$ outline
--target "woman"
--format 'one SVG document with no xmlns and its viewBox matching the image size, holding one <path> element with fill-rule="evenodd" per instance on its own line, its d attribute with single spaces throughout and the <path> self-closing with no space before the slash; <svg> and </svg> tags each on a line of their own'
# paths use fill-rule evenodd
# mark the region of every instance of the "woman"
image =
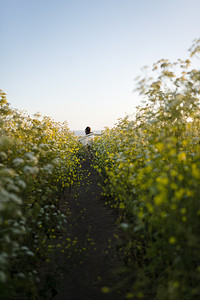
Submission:
<svg viewBox="0 0 200 300">
<path fill-rule="evenodd" d="M 91 133 L 91 129 L 88 125 L 88 127 L 86 127 L 85 132 L 86 136 L 83 136 L 79 138 L 79 141 L 84 145 L 82 146 L 87 146 L 87 147 L 89 150 L 94 140 L 94 136 L 96 135 L 92 132 Z"/>
</svg>

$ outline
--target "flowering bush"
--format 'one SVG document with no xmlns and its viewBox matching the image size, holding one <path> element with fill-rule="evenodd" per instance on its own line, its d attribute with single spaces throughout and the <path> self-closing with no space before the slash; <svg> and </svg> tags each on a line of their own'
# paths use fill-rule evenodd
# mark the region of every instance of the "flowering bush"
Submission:
<svg viewBox="0 0 200 300">
<path fill-rule="evenodd" d="M 119 121 L 115 128 L 105 130 L 104 135 L 95 142 L 93 150 L 96 155 L 96 167 L 104 178 L 104 189 L 111 197 L 110 206 L 120 209 L 121 215 L 120 222 L 127 235 L 123 248 L 129 289 L 126 297 L 136 299 L 144 297 L 150 299 L 197 299 L 200 295 L 199 281 L 200 277 L 200 197 L 200 112 L 199 108 L 200 92 L 200 70 L 189 70 L 190 60 L 182 61 L 172 64 L 166 60 L 160 60 L 154 67 L 154 73 L 157 72 L 153 78 L 146 78 L 138 81 L 138 89 L 147 99 L 144 107 L 139 107 L 134 120 L 130 121 L 126 118 Z M 194 55 L 200 48 L 197 44 L 192 47 Z"/>
<path fill-rule="evenodd" d="M 36 266 L 38 261 L 47 256 L 47 241 L 49 244 L 49 232 L 60 229 L 62 225 L 66 220 L 66 216 L 61 213 L 58 207 L 58 201 L 62 194 L 63 189 L 70 186 L 77 175 L 76 171 L 79 165 L 79 160 L 76 154 L 79 150 L 79 146 L 76 138 L 70 133 L 66 123 L 59 123 L 55 122 L 50 118 L 36 115 L 31 119 L 27 114 L 11 109 L 7 102 L 5 93 L 0 90 L 0 193 L 0 283 L 1 299 L 8 299 L 22 293 L 26 295 L 34 294 L 35 284 L 38 279 Z"/>
</svg>

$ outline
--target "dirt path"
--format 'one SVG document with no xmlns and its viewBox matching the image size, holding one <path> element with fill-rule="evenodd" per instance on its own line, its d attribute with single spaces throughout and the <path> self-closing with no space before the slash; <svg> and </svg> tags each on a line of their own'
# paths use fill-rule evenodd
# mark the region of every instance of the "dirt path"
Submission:
<svg viewBox="0 0 200 300">
<path fill-rule="evenodd" d="M 71 192 L 66 194 L 61 206 L 62 211 L 68 212 L 68 221 L 64 230 L 60 237 L 60 244 L 66 249 L 63 254 L 61 250 L 59 257 L 55 257 L 56 264 L 62 272 L 62 278 L 59 279 L 58 294 L 52 299 L 59 300 L 86 300 L 123 299 L 120 295 L 115 292 L 109 293 L 102 293 L 102 287 L 106 292 L 108 286 L 113 285 L 116 278 L 116 271 L 120 266 L 120 261 L 116 249 L 117 239 L 113 236 L 118 234 L 116 224 L 116 213 L 105 206 L 103 196 L 101 195 L 102 191 L 99 185 L 99 177 L 97 173 L 91 166 L 91 161 L 88 159 L 82 162 L 82 176 L 78 186 L 75 186 Z"/>
</svg>

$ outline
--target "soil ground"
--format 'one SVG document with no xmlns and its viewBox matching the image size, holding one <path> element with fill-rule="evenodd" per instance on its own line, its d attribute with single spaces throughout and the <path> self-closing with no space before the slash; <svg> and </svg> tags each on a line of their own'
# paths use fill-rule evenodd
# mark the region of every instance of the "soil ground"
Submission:
<svg viewBox="0 0 200 300">
<path fill-rule="evenodd" d="M 100 179 L 98 174 L 91 165 L 92 161 L 88 158 L 82 161 L 81 178 L 76 183 L 70 192 L 66 190 L 64 197 L 61 201 L 59 210 L 68 215 L 65 227 L 56 239 L 57 247 L 61 251 L 56 251 L 47 268 L 46 273 L 46 279 L 49 288 L 51 285 L 51 293 L 47 295 L 47 299 L 64 300 L 112 300 L 123 299 L 125 298 L 112 288 L 119 280 L 119 271 L 122 264 L 116 248 L 119 241 L 117 237 L 120 233 L 116 223 L 117 217 L 117 213 L 113 210 L 105 206 L 105 200 L 99 183 Z M 113 292 L 106 293 L 109 290 Z"/>
</svg>

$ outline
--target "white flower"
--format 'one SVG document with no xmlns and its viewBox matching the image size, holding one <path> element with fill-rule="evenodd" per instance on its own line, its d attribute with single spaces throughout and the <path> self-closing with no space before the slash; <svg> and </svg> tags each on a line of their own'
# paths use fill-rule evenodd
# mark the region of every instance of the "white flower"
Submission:
<svg viewBox="0 0 200 300">
<path fill-rule="evenodd" d="M 39 169 L 39 168 L 35 166 L 36 167 L 26 166 L 23 168 L 24 173 L 27 175 L 36 175 L 38 173 Z"/>
<path fill-rule="evenodd" d="M 16 195 L 12 193 L 9 193 L 9 196 L 10 200 L 18 204 L 22 204 L 22 202 L 21 198 L 20 198 Z"/>
<path fill-rule="evenodd" d="M 53 165 L 49 164 L 48 164 L 43 167 L 43 171 L 48 174 L 52 174 L 54 168 Z"/>
<path fill-rule="evenodd" d="M 1 151 L 0 154 L 0 156 L 3 161 L 7 159 L 7 154 L 5 152 Z"/>
<path fill-rule="evenodd" d="M 30 162 L 36 165 L 38 162 L 37 156 L 36 158 L 34 155 L 34 153 L 30 152 L 29 153 L 25 153 L 25 157 L 29 159 Z"/>
<path fill-rule="evenodd" d="M 13 162 L 14 166 L 17 167 L 23 164 L 24 162 L 25 161 L 21 158 L 18 157 L 14 159 Z"/>
<path fill-rule="evenodd" d="M 17 184 L 20 188 L 25 189 L 26 187 L 26 183 L 24 181 L 20 180 L 19 181 L 18 179 Z"/>
</svg>

